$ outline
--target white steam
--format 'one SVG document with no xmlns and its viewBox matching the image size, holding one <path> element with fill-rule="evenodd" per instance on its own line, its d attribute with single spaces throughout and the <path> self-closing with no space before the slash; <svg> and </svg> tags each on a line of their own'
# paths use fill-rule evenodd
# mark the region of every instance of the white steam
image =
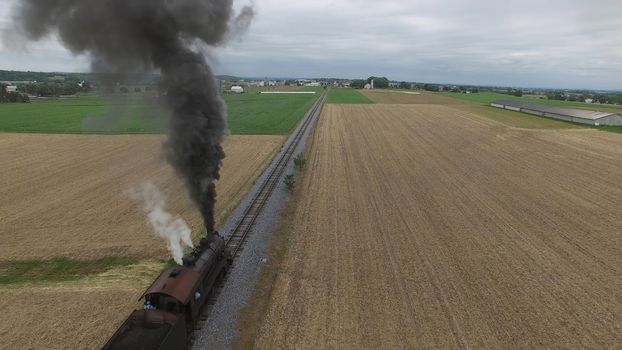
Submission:
<svg viewBox="0 0 622 350">
<path fill-rule="evenodd" d="M 134 188 L 131 192 L 131 197 L 143 203 L 143 208 L 153 229 L 156 234 L 167 242 L 167 246 L 175 262 L 182 265 L 183 250 L 184 246 L 193 247 L 191 239 L 191 230 L 183 219 L 178 216 L 174 216 L 165 210 L 165 200 L 164 196 L 152 182 L 143 182 L 139 188 Z"/>
</svg>

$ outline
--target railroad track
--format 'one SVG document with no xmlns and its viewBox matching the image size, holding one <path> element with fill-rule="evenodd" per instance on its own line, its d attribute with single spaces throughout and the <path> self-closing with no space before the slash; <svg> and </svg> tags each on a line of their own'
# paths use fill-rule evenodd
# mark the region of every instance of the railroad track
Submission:
<svg viewBox="0 0 622 350">
<path fill-rule="evenodd" d="M 252 229 L 256 221 L 279 181 L 289 162 L 292 158 L 296 148 L 309 126 L 319 113 L 326 97 L 326 90 L 314 104 L 305 117 L 302 123 L 296 132 L 293 139 L 288 144 L 286 149 L 281 155 L 273 169 L 265 180 L 257 194 L 253 199 L 243 214 L 230 235 L 226 241 L 226 246 L 231 252 L 233 258 L 236 258 L 248 234 Z"/>
<path fill-rule="evenodd" d="M 319 114 L 327 96 L 327 90 L 325 90 L 307 113 L 292 138 L 286 141 L 285 151 L 281 151 L 277 162 L 272 168 L 259 189 L 226 240 L 226 247 L 230 252 L 234 262 L 240 253 L 243 245 L 274 190 L 277 186 L 300 141 L 303 137 L 306 131 Z M 193 332 L 189 339 L 188 348 L 191 348 L 196 339 L 196 331 L 203 328 L 211 310 L 215 304 L 227 278 L 228 273 L 214 287 L 207 301 L 203 311 L 196 324 Z"/>
</svg>

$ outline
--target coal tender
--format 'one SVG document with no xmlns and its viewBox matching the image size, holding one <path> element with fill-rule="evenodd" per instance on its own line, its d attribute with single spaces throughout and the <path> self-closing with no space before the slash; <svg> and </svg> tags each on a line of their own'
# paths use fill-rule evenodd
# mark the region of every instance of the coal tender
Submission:
<svg viewBox="0 0 622 350">
<path fill-rule="evenodd" d="M 200 244 L 194 251 L 183 257 L 183 266 L 176 266 L 168 269 L 161 274 L 145 292 L 140 299 L 145 301 L 143 309 L 135 310 L 102 348 L 107 350 L 120 349 L 152 350 L 185 349 L 190 333 L 218 279 L 225 273 L 232 260 L 230 254 L 226 249 L 224 240 L 217 232 L 209 237 L 201 239 Z"/>
</svg>

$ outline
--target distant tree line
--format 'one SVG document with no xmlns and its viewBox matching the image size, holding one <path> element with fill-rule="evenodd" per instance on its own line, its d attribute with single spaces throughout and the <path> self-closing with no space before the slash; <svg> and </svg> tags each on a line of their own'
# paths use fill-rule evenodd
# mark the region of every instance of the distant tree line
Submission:
<svg viewBox="0 0 622 350">
<path fill-rule="evenodd" d="M 429 83 L 411 83 L 403 81 L 398 83 L 389 81 L 386 77 L 377 77 L 373 76 L 366 79 L 355 79 L 350 81 L 351 88 L 363 88 L 367 84 L 371 84 L 372 78 L 374 81 L 374 88 L 379 88 L 396 87 L 402 89 L 417 89 L 434 92 L 445 91 L 449 91 L 457 93 L 468 93 L 491 92 L 506 94 L 513 96 L 521 97 L 527 94 L 538 95 L 553 100 L 585 102 L 591 100 L 592 103 L 609 104 L 615 104 L 622 105 L 622 92 L 600 92 L 589 90 L 561 90 L 539 89 L 528 89 L 506 88 L 490 86 L 476 86 L 464 85 L 460 86 Z"/>
<path fill-rule="evenodd" d="M 554 91 L 550 91 L 545 94 L 547 98 L 553 100 L 585 102 L 586 100 L 590 100 L 594 103 L 607 104 L 615 104 L 622 105 L 622 93 L 598 93 L 583 91 L 585 92 L 576 92 Z"/>
<path fill-rule="evenodd" d="M 30 102 L 28 95 L 16 92 L 8 92 L 7 89 L 7 85 L 5 84 L 0 84 L 0 103 L 26 103 Z"/>
<path fill-rule="evenodd" d="M 51 97 L 55 97 L 63 95 L 72 95 L 91 91 L 96 88 L 108 93 L 125 92 L 138 92 L 155 90 L 159 83 L 159 74 L 127 74 L 122 77 L 116 75 L 85 73 L 55 73 L 14 71 L 0 70 L 0 81 L 9 82 L 17 87 L 18 91 L 32 96 Z M 132 86 L 131 88 L 126 87 L 123 92 L 117 83 Z"/>
<path fill-rule="evenodd" d="M 523 91 L 519 89 L 508 88 L 507 90 L 503 92 L 503 93 L 514 96 L 518 97 L 522 97 L 523 95 Z"/>
<path fill-rule="evenodd" d="M 467 86 L 453 86 L 449 88 L 443 87 L 443 90 L 448 90 L 455 93 L 479 93 L 479 88 Z"/>
<path fill-rule="evenodd" d="M 20 71 L 16 71 L 0 70 L 0 81 L 34 81 L 41 82 L 51 80 L 60 77 L 64 78 L 64 80 L 83 81 L 87 81 L 92 80 L 92 75 L 87 73 L 52 73 L 40 72 Z"/>
<path fill-rule="evenodd" d="M 423 84 L 421 87 L 423 90 L 428 91 L 436 92 L 441 90 L 441 88 L 439 85 L 435 84 Z"/>
<path fill-rule="evenodd" d="M 357 89 L 361 89 L 365 87 L 366 81 L 361 79 L 355 79 L 351 81 L 350 84 L 351 87 Z"/>
<path fill-rule="evenodd" d="M 21 93 L 30 95 L 47 97 L 65 95 L 72 95 L 81 92 L 90 91 L 91 86 L 88 82 L 92 75 L 84 73 L 55 73 L 12 71 L 0 70 L 0 81 L 9 82 L 13 85 L 17 85 L 17 90 Z"/>
<path fill-rule="evenodd" d="M 22 84 L 18 84 L 18 91 L 25 93 L 29 95 L 47 97 L 54 97 L 64 95 L 73 95 L 82 92 L 87 92 L 91 90 L 91 86 L 85 82 L 80 82 L 69 80 L 71 81 L 53 82 L 41 82 Z"/>
<path fill-rule="evenodd" d="M 388 88 L 389 86 L 389 79 L 385 77 L 378 77 L 372 76 L 367 79 L 366 83 L 371 84 L 373 80 L 373 84 L 374 88 L 381 88 L 379 89 Z"/>
</svg>

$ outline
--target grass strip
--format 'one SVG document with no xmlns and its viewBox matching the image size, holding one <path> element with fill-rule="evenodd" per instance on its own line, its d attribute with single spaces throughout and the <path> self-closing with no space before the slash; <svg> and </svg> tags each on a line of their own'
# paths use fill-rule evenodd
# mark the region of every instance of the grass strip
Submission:
<svg viewBox="0 0 622 350">
<path fill-rule="evenodd" d="M 0 285 L 8 285 L 35 282 L 58 282 L 76 280 L 88 275 L 93 275 L 105 272 L 113 268 L 135 264 L 137 260 L 125 257 L 105 257 L 100 259 L 83 261 L 64 258 L 55 258 L 47 260 L 10 261 L 0 262 Z"/>
</svg>

